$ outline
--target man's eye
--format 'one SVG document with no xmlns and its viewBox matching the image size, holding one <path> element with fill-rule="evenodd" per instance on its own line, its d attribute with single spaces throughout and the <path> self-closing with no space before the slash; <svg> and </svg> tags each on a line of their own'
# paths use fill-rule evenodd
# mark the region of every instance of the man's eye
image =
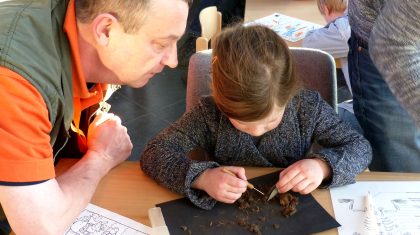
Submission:
<svg viewBox="0 0 420 235">
<path fill-rule="evenodd" d="M 155 43 L 155 48 L 159 50 L 162 50 L 166 48 L 168 46 L 166 44 L 160 43 Z"/>
</svg>

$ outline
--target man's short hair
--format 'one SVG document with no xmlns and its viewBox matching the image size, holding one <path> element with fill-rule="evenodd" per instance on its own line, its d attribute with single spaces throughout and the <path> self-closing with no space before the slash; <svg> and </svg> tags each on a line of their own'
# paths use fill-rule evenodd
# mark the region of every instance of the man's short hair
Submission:
<svg viewBox="0 0 420 235">
<path fill-rule="evenodd" d="M 76 16 L 80 22 L 85 23 L 91 22 L 95 17 L 102 13 L 108 13 L 112 15 L 118 19 L 127 33 L 132 33 L 138 31 L 142 24 L 147 18 L 147 12 L 153 3 L 153 0 L 77 0 L 76 2 L 75 0 Z M 193 0 L 182 0 L 185 2 L 190 6 Z M 181 1 L 181 0 L 176 0 L 177 1 Z"/>
</svg>

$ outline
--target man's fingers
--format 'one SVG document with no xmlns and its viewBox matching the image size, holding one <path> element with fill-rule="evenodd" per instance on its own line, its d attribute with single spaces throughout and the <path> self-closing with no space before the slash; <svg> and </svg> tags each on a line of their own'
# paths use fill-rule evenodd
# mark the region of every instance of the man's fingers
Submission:
<svg viewBox="0 0 420 235">
<path fill-rule="evenodd" d="M 100 125 L 106 121 L 110 119 L 114 116 L 115 116 L 114 114 L 110 113 L 98 112 L 95 119 L 92 124 L 96 125 L 94 126 L 98 126 Z"/>
<path fill-rule="evenodd" d="M 94 122 L 93 122 L 95 126 L 98 126 L 102 124 L 107 121 L 114 121 L 119 125 L 121 125 L 121 119 L 119 117 L 112 113 L 106 113 L 100 112 L 97 116 L 97 117 Z"/>
</svg>

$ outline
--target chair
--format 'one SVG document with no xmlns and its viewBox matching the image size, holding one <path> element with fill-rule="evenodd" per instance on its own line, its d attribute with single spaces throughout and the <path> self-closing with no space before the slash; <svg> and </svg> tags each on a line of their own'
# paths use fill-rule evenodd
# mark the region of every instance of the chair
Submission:
<svg viewBox="0 0 420 235">
<path fill-rule="evenodd" d="M 323 51 L 317 49 L 303 48 L 294 48 L 290 48 L 296 68 L 296 75 L 303 81 L 303 85 L 305 88 L 318 91 L 321 95 L 333 108 L 337 113 L 337 93 L 336 70 L 334 58 L 329 54 Z M 210 90 L 209 85 L 210 81 L 211 49 L 210 50 L 200 51 L 192 55 L 189 62 L 186 95 L 186 111 L 188 111 L 196 104 L 197 104 L 201 96 L 210 95 Z"/>
<path fill-rule="evenodd" d="M 296 74 L 298 78 L 302 80 L 305 88 L 313 90 L 318 91 L 325 101 L 326 101 L 332 106 L 336 113 L 338 113 L 337 104 L 337 88 L 336 67 L 334 58 L 330 54 L 318 49 L 303 48 L 297 47 L 290 47 L 296 70 Z"/>
<path fill-rule="evenodd" d="M 222 16 L 220 12 L 218 11 L 216 6 L 210 6 L 212 7 L 207 7 L 201 10 L 199 16 L 200 23 L 201 29 L 201 36 L 196 39 L 196 51 L 200 51 L 209 49 L 208 47 L 209 43 L 217 34 L 221 32 L 222 24 Z"/>
</svg>

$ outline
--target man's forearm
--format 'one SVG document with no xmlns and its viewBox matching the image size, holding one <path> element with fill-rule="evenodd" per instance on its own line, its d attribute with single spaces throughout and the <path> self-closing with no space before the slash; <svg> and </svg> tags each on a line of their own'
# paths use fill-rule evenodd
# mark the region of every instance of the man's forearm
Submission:
<svg viewBox="0 0 420 235">
<path fill-rule="evenodd" d="M 105 159 L 95 156 L 95 153 L 89 152 L 66 172 L 58 177 L 39 184 L 24 186 L 0 186 L 0 200 L 8 218 L 9 223 L 16 234 L 33 234 L 35 230 L 37 234 L 63 234 L 64 232 L 90 201 L 101 178 L 111 169 L 112 165 L 107 163 Z"/>
</svg>

